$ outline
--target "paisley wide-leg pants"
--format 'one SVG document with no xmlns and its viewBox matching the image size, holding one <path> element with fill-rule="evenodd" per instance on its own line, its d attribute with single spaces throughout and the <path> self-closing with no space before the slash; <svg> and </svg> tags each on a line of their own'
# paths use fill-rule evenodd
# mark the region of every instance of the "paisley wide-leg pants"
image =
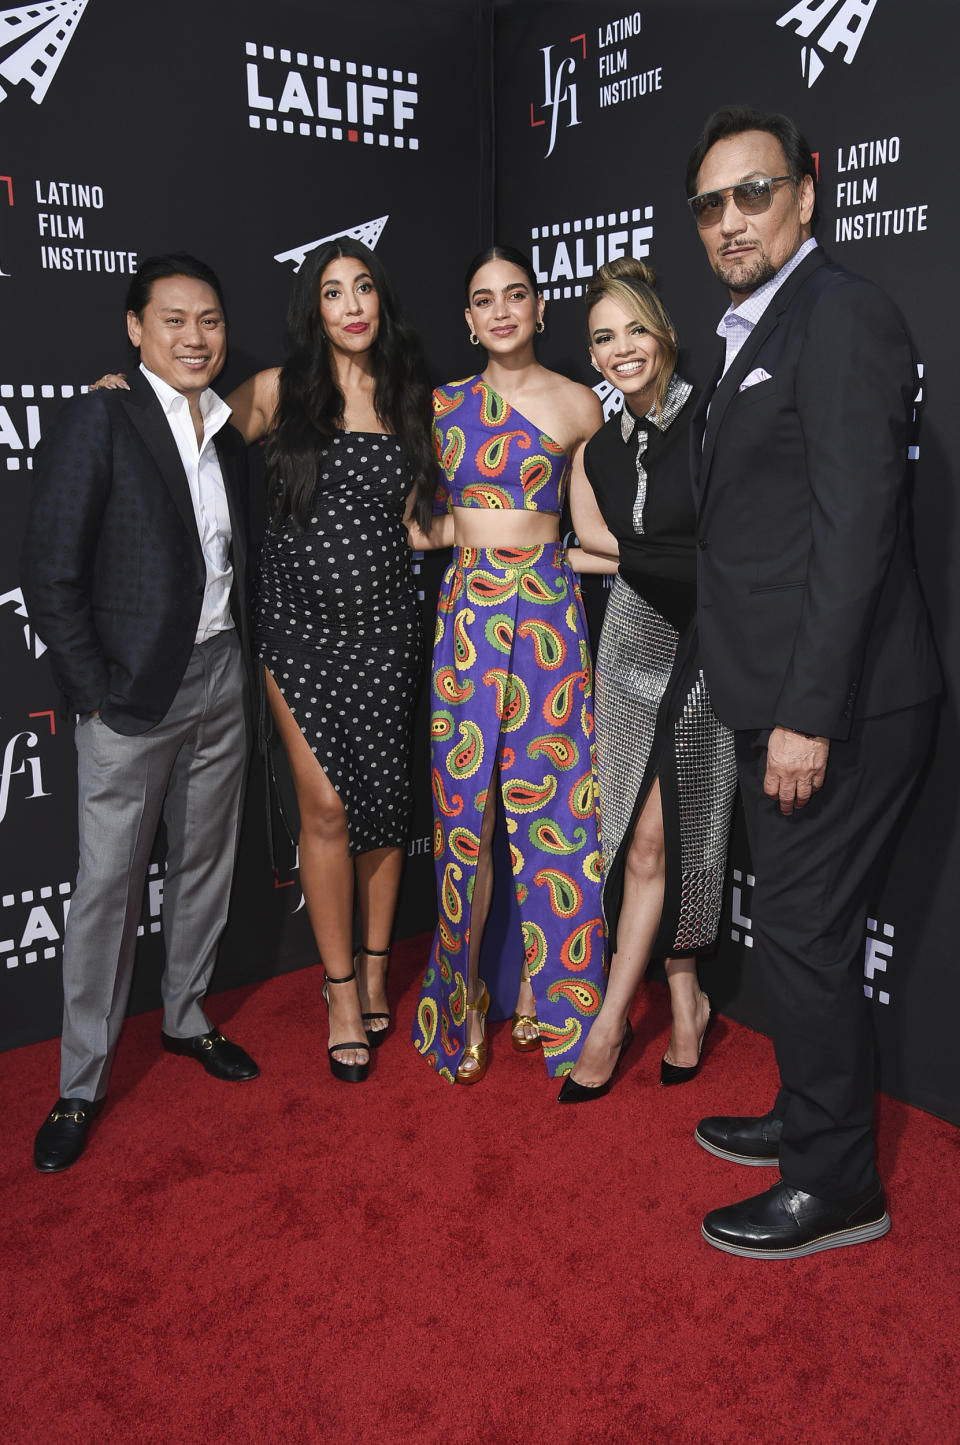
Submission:
<svg viewBox="0 0 960 1445">
<path fill-rule="evenodd" d="M 601 902 L 602 877 L 593 758 L 592 672 L 586 626 L 579 590 L 558 543 L 524 548 L 458 549 L 444 577 L 439 601 L 432 675 L 432 777 L 439 920 L 418 1006 L 413 1042 L 439 1073 L 452 1082 L 464 1050 L 470 922 L 481 824 L 489 786 L 499 787 L 523 940 L 548 1070 L 553 1076 L 570 1070 L 603 997 L 604 943 Z"/>
</svg>

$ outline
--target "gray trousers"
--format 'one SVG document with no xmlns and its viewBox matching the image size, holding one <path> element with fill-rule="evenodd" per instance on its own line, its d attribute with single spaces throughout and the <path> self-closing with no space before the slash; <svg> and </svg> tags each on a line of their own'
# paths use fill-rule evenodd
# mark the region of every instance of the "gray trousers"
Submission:
<svg viewBox="0 0 960 1445">
<path fill-rule="evenodd" d="M 162 721 L 138 736 L 117 735 L 99 716 L 88 716 L 77 723 L 79 838 L 79 875 L 65 930 L 63 965 L 64 996 L 60 1096 L 99 1100 L 106 1092 L 112 1060 L 128 1002 L 145 879 L 161 813 L 167 826 L 168 848 L 162 914 L 166 960 L 162 979 L 163 1031 L 179 1039 L 204 1034 L 212 1028 L 201 1005 L 210 980 L 228 910 L 238 835 L 249 738 L 244 698 L 245 678 L 237 632 L 229 629 L 194 648 L 178 693 Z"/>
</svg>

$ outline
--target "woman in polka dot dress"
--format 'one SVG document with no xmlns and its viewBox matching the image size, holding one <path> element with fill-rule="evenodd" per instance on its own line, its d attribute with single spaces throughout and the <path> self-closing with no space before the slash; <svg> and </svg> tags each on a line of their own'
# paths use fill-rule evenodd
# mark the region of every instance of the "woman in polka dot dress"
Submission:
<svg viewBox="0 0 960 1445">
<path fill-rule="evenodd" d="M 412 724 L 421 671 L 420 625 L 404 525 L 407 497 L 433 467 L 429 436 L 429 391 L 421 377 L 417 342 L 397 312 L 382 266 L 364 245 L 346 238 L 311 252 L 295 281 L 288 322 L 294 349 L 285 366 L 258 373 L 229 397 L 234 422 L 249 442 L 265 437 L 271 517 L 263 548 L 255 617 L 255 645 L 265 668 L 267 697 L 290 762 L 300 812 L 299 867 L 304 897 L 325 970 L 330 1023 L 329 1058 L 334 1077 L 353 1082 L 367 1077 L 370 1047 L 383 1041 L 389 1020 L 386 963 L 411 809 Z M 360 954 L 352 958 L 353 897 L 356 884 L 363 933 Z"/>
</svg>

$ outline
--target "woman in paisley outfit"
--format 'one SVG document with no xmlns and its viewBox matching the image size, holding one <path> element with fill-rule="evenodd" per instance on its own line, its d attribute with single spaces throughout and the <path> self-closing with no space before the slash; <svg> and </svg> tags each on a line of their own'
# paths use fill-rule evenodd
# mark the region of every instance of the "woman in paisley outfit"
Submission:
<svg viewBox="0 0 960 1445">
<path fill-rule="evenodd" d="M 612 956 L 605 1000 L 559 1099 L 578 1103 L 606 1093 L 630 1033 L 627 1011 L 651 957 L 665 957 L 673 1019 L 670 1045 L 661 1065 L 661 1083 L 678 1084 L 694 1077 L 713 1016 L 709 1000 L 699 987 L 695 953 L 713 946 L 718 929 L 735 777 L 732 736 L 715 718 L 699 664 L 696 624 L 695 518 L 689 474 L 689 425 L 695 404 L 694 389 L 675 372 L 676 332 L 654 288 L 654 273 L 637 259 L 625 258 L 603 265 L 586 288 L 592 363 L 624 396 L 624 410 L 609 419 L 586 448 L 584 473 L 575 477 L 571 497 L 573 520 L 583 551 L 570 557 L 579 570 L 616 572 L 597 655 L 596 711 L 598 776 L 605 870 L 604 909 Z"/>
<path fill-rule="evenodd" d="M 470 1085 L 483 1077 L 488 1060 L 485 1024 L 490 995 L 479 973 L 480 950 L 494 885 L 493 837 L 499 811 L 505 825 L 522 933 L 514 961 L 520 986 L 511 1034 L 515 1048 L 543 1050 L 550 1075 L 568 1070 L 601 1003 L 603 970 L 600 870 L 592 751 L 591 666 L 580 593 L 559 547 L 559 517 L 571 468 L 579 466 L 584 446 L 602 419 L 593 392 L 537 364 L 533 333 L 542 329 L 543 304 L 529 260 L 511 247 L 492 247 L 476 258 L 467 272 L 465 317 L 472 342 L 487 350 L 483 372 L 436 389 L 434 438 L 446 481 L 446 514 L 424 527 L 425 517 L 410 526 L 413 547 L 454 546 L 439 600 L 432 678 L 432 758 L 439 921 L 418 1007 L 413 1041 L 442 1078 Z"/>
<path fill-rule="evenodd" d="M 335 1077 L 353 1083 L 366 1077 L 370 1047 L 382 1042 L 389 1019 L 385 968 L 409 827 L 413 714 L 421 676 L 420 624 L 403 522 L 415 480 L 422 490 L 435 469 L 429 441 L 429 393 L 421 374 L 418 343 L 397 310 L 381 263 L 362 243 L 342 238 L 310 253 L 294 283 L 288 322 L 294 350 L 284 366 L 257 373 L 229 397 L 234 421 L 249 443 L 264 437 L 272 519 L 264 541 L 254 619 L 255 645 L 264 669 L 268 703 L 289 759 L 300 814 L 299 872 L 306 905 L 326 973 L 330 1067 Z M 353 901 L 357 889 L 363 947 L 353 956 Z"/>
</svg>

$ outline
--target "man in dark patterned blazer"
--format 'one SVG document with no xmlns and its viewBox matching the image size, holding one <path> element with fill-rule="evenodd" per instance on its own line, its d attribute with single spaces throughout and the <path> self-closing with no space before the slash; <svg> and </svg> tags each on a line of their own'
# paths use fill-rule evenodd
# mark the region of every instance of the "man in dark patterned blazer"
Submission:
<svg viewBox="0 0 960 1445">
<path fill-rule="evenodd" d="M 36 1137 L 35 1167 L 51 1173 L 73 1165 L 85 1147 L 90 1122 L 101 1109 L 129 994 L 143 887 L 161 813 L 166 823 L 168 847 L 164 894 L 163 1048 L 195 1058 L 214 1077 L 234 1081 L 254 1078 L 260 1072 L 248 1054 L 213 1029 L 202 1008 L 228 909 L 249 740 L 245 591 L 245 452 L 224 402 L 209 388 L 226 359 L 225 315 L 220 284 L 209 266 L 181 252 L 145 260 L 127 292 L 127 329 L 142 361 L 127 390 L 99 390 L 67 402 L 38 453 L 22 559 L 22 586 L 32 622 L 45 643 L 67 711 L 77 716 L 80 870 L 65 933 L 60 1097 Z"/>
</svg>

